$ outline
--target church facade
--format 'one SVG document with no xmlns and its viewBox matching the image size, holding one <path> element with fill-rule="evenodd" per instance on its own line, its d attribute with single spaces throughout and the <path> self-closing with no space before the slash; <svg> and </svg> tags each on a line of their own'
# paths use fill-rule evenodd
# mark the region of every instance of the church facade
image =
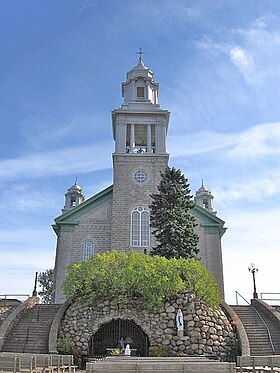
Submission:
<svg viewBox="0 0 280 373">
<path fill-rule="evenodd" d="M 168 164 L 169 156 L 166 149 L 167 136 L 170 114 L 168 110 L 161 109 L 158 100 L 159 84 L 154 81 L 154 74 L 143 62 L 140 54 L 138 64 L 128 72 L 126 81 L 122 83 L 123 105 L 112 112 L 113 137 L 115 142 L 115 149 L 113 155 L 113 167 L 114 175 L 113 184 L 90 198 L 85 200 L 82 188 L 76 183 L 65 193 L 65 205 L 60 216 L 56 218 L 53 228 L 57 236 L 57 243 L 55 265 L 55 303 L 61 303 L 65 301 L 61 288 L 68 267 L 71 263 L 85 261 L 95 254 L 110 250 L 117 250 L 126 252 L 133 251 L 148 254 L 155 243 L 154 238 L 150 231 L 149 216 L 150 195 L 157 192 L 157 187 L 160 181 L 160 172 L 165 170 Z M 222 293 L 224 292 L 223 277 L 221 238 L 225 231 L 224 221 L 217 217 L 213 209 L 213 195 L 202 185 L 194 197 L 196 203 L 194 208 L 191 212 L 198 222 L 196 229 L 199 236 L 199 256 L 201 261 L 215 277 Z"/>
</svg>

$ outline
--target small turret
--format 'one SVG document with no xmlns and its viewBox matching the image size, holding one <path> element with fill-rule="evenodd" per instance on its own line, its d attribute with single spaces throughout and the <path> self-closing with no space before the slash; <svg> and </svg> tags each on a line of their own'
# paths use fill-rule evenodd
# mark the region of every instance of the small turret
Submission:
<svg viewBox="0 0 280 373">
<path fill-rule="evenodd" d="M 204 186 L 203 179 L 202 181 L 202 185 L 198 190 L 195 195 L 194 200 L 197 205 L 214 214 L 218 213 L 217 212 L 213 210 L 213 200 L 214 198 L 210 191 Z"/>
<path fill-rule="evenodd" d="M 65 205 L 63 209 L 62 208 L 62 213 L 64 213 L 77 206 L 82 203 L 85 199 L 82 188 L 77 184 L 77 179 L 76 177 L 75 183 L 70 187 L 65 195 Z"/>
</svg>

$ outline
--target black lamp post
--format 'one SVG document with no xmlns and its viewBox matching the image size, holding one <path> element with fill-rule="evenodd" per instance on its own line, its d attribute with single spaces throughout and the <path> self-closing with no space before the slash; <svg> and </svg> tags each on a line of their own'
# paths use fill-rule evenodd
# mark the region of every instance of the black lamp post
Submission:
<svg viewBox="0 0 280 373">
<path fill-rule="evenodd" d="M 35 275 L 34 290 L 33 288 L 32 296 L 37 296 L 37 282 L 38 272 L 36 272 Z"/>
<path fill-rule="evenodd" d="M 258 268 L 256 267 L 254 263 L 253 264 L 252 262 L 250 267 L 248 267 L 249 272 L 251 272 L 253 276 L 253 283 L 254 287 L 253 298 L 256 299 L 258 298 L 258 294 L 257 293 L 256 288 L 255 273 L 258 272 Z"/>
</svg>

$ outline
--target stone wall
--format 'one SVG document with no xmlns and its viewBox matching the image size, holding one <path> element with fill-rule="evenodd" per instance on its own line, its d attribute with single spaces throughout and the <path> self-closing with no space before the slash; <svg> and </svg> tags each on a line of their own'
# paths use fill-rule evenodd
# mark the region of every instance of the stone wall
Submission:
<svg viewBox="0 0 280 373">
<path fill-rule="evenodd" d="M 147 208 L 152 203 L 151 193 L 158 193 L 157 187 L 161 179 L 160 172 L 166 169 L 168 162 L 168 155 L 129 154 L 120 155 L 116 154 L 113 155 L 114 171 L 113 196 L 112 223 L 112 249 L 126 252 L 132 249 L 143 253 L 145 248 L 149 251 L 155 244 L 153 235 L 151 235 L 151 243 L 150 247 L 131 247 L 130 237 L 131 221 L 131 213 L 134 208 L 140 206 Z M 140 183 L 134 179 L 134 173 L 141 170 L 147 172 L 147 180 Z"/>
<path fill-rule="evenodd" d="M 80 216 L 77 216 L 74 221 L 76 225 L 70 225 L 64 224 L 61 226 L 57 241 L 55 272 L 55 285 L 56 289 L 55 296 L 55 303 L 62 303 L 66 301 L 61 288 L 66 275 L 68 266 L 75 262 L 83 262 L 83 251 L 86 241 L 92 241 L 94 245 L 94 253 L 97 254 L 111 249 L 111 226 L 112 204 L 112 198 L 110 195 L 107 200 L 95 206 L 94 203 L 89 207 L 89 211 Z"/>
<path fill-rule="evenodd" d="M 231 325 L 223 311 L 219 308 L 214 310 L 206 306 L 204 302 L 194 297 L 193 294 L 186 293 L 167 303 L 162 309 L 150 311 L 146 310 L 134 301 L 125 306 L 118 306 L 107 300 L 92 303 L 88 302 L 77 302 L 72 304 L 66 312 L 64 318 L 61 323 L 59 337 L 69 337 L 74 341 L 76 349 L 83 355 L 88 355 L 90 339 L 98 330 L 103 325 L 113 320 L 120 319 L 132 321 L 138 325 L 148 337 L 151 349 L 156 347 L 165 346 L 175 353 L 184 353 L 188 355 L 210 355 L 217 356 L 223 360 L 227 360 L 232 354 L 235 344 L 235 336 Z M 184 335 L 179 337 L 176 328 L 176 315 L 179 309 L 182 309 L 184 320 Z"/>
</svg>

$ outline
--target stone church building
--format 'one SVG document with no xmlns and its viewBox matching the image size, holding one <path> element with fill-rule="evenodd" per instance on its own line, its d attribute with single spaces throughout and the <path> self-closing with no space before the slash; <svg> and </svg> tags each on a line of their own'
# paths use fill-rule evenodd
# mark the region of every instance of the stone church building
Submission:
<svg viewBox="0 0 280 373">
<path fill-rule="evenodd" d="M 169 156 L 166 149 L 167 135 L 170 116 L 170 111 L 160 108 L 158 101 L 159 84 L 154 81 L 154 73 L 142 62 L 141 54 L 137 65 L 127 73 L 126 81 L 122 83 L 123 104 L 112 112 L 112 123 L 115 148 L 113 155 L 113 184 L 95 195 L 85 200 L 82 188 L 76 183 L 65 193 L 65 204 L 61 215 L 55 219 L 54 230 L 57 236 L 57 243 L 55 265 L 55 303 L 61 303 L 65 301 L 61 288 L 68 267 L 71 263 L 85 261 L 94 255 L 111 249 L 128 252 L 132 250 L 142 253 L 148 254 L 155 243 L 154 238 L 151 234 L 149 222 L 149 206 L 151 202 L 151 193 L 157 193 L 157 186 L 160 181 L 160 171 L 164 171 L 168 164 Z M 214 275 L 223 295 L 223 280 L 221 238 L 225 231 L 224 221 L 217 217 L 213 207 L 213 195 L 202 185 L 194 196 L 196 204 L 191 212 L 196 219 L 198 224 L 196 228 L 199 238 L 199 256 L 202 262 Z"/>
</svg>

